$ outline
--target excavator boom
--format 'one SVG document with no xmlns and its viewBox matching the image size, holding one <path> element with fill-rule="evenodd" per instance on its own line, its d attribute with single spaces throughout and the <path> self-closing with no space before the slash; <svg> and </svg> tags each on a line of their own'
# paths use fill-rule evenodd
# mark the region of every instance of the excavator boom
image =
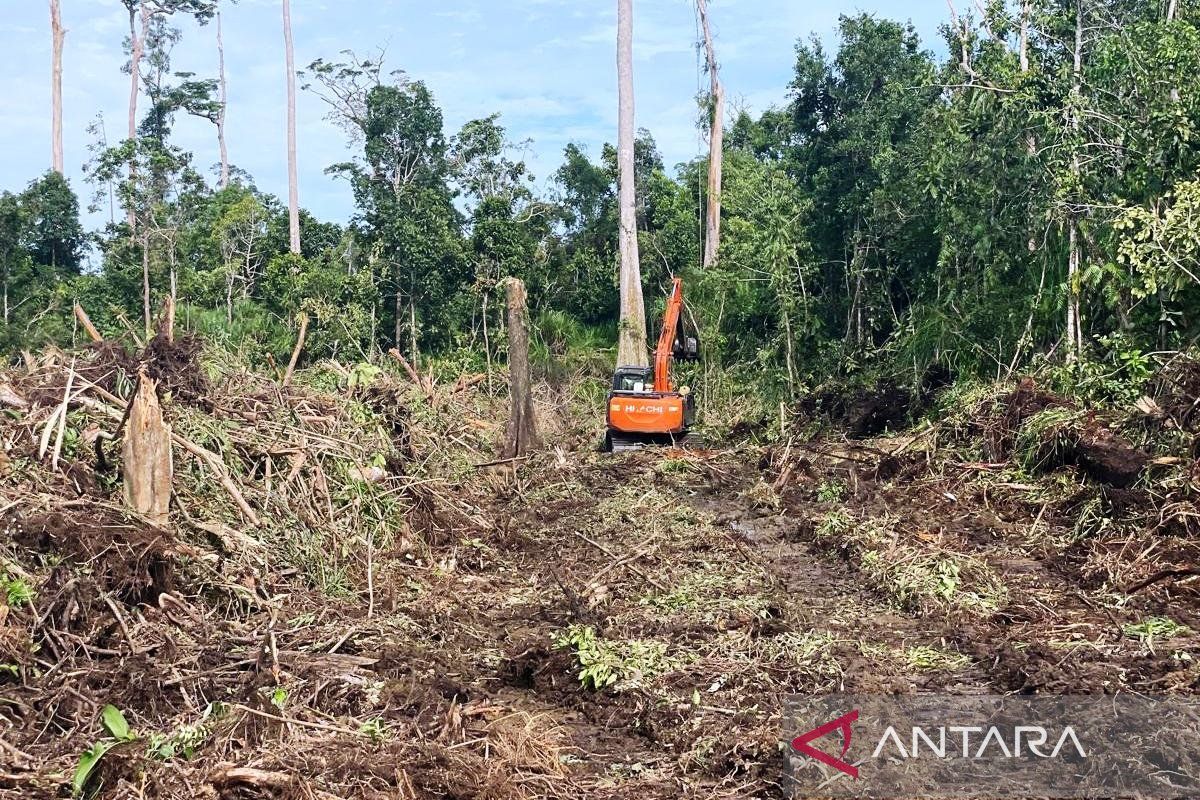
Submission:
<svg viewBox="0 0 1200 800">
<path fill-rule="evenodd" d="M 654 392 L 664 393 L 672 391 L 670 379 L 670 364 L 673 357 L 683 303 L 682 288 L 682 278 L 674 277 L 672 283 L 672 290 L 667 302 L 660 334 L 655 354 Z"/>
</svg>

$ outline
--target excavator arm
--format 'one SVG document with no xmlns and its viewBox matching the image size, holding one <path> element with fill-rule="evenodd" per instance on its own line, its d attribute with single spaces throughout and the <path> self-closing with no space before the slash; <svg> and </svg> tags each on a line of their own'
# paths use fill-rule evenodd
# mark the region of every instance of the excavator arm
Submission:
<svg viewBox="0 0 1200 800">
<path fill-rule="evenodd" d="M 674 352 L 683 303 L 682 279 L 675 276 L 664 315 L 662 328 L 655 353 L 654 376 L 654 392 L 665 393 L 673 391 L 670 379 L 670 367 Z"/>
</svg>

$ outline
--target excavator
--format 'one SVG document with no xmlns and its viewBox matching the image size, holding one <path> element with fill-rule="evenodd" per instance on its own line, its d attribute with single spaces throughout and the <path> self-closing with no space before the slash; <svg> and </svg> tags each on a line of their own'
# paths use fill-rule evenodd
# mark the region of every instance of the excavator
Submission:
<svg viewBox="0 0 1200 800">
<path fill-rule="evenodd" d="M 698 338 L 682 333 L 683 286 L 681 278 L 674 276 L 656 349 L 653 367 L 618 365 L 607 401 L 607 429 L 603 448 L 609 452 L 637 449 L 648 444 L 676 444 L 685 437 L 695 418 L 695 399 L 687 387 L 676 388 L 671 378 L 672 360 L 695 361 L 699 356 Z"/>
</svg>

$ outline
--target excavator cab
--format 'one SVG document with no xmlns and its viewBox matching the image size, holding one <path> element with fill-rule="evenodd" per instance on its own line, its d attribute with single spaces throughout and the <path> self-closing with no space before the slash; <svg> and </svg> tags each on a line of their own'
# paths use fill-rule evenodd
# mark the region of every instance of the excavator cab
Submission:
<svg viewBox="0 0 1200 800">
<path fill-rule="evenodd" d="M 647 444 L 677 444 L 687 433 L 695 418 L 695 398 L 687 387 L 676 388 L 670 374 L 671 361 L 675 359 L 693 361 L 699 358 L 699 345 L 696 336 L 681 335 L 680 322 L 683 302 L 681 278 L 674 278 L 656 350 L 653 367 L 623 365 L 616 368 L 607 402 L 605 451 L 617 451 L 638 448 Z"/>
<path fill-rule="evenodd" d="M 653 391 L 653 370 L 648 367 L 625 366 L 618 367 L 614 375 L 612 391 L 624 393 L 641 393 Z"/>
</svg>

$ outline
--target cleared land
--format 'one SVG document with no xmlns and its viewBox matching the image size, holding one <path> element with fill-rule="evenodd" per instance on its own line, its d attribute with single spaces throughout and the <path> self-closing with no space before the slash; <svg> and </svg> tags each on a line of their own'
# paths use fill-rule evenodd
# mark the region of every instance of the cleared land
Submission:
<svg viewBox="0 0 1200 800">
<path fill-rule="evenodd" d="M 187 340 L 133 357 L 107 348 L 78 357 L 49 352 L 0 377 L 4 396 L 0 563 L 0 797 L 59 797 L 68 792 L 84 751 L 102 754 L 80 784 L 104 798 L 303 798 L 777 797 L 783 764 L 780 704 L 792 692 L 1195 692 L 1200 678 L 1196 429 L 1194 364 L 1174 363 L 1157 385 L 1153 405 L 1118 417 L 1077 408 L 1028 382 L 941 396 L 927 423 L 905 432 L 849 440 L 833 429 L 801 436 L 799 425 L 771 445 L 755 445 L 753 427 L 706 441 L 713 448 L 596 454 L 594 406 L 588 392 L 539 386 L 539 413 L 552 448 L 525 461 L 487 466 L 503 426 L 502 403 L 479 381 L 421 389 L 372 367 L 324 365 L 300 373 L 292 387 L 245 371 Z M 122 509 L 116 432 L 140 365 L 155 378 L 173 431 L 211 458 L 177 447 L 172 526 L 155 529 Z M 880 417 L 880 400 L 839 410 L 844 429 L 866 435 L 861 412 Z M 68 396 L 57 470 L 51 467 L 63 397 Z M 128 732 L 103 719 L 108 704 L 120 711 Z M 237 496 L 260 518 L 251 525 Z"/>
</svg>

